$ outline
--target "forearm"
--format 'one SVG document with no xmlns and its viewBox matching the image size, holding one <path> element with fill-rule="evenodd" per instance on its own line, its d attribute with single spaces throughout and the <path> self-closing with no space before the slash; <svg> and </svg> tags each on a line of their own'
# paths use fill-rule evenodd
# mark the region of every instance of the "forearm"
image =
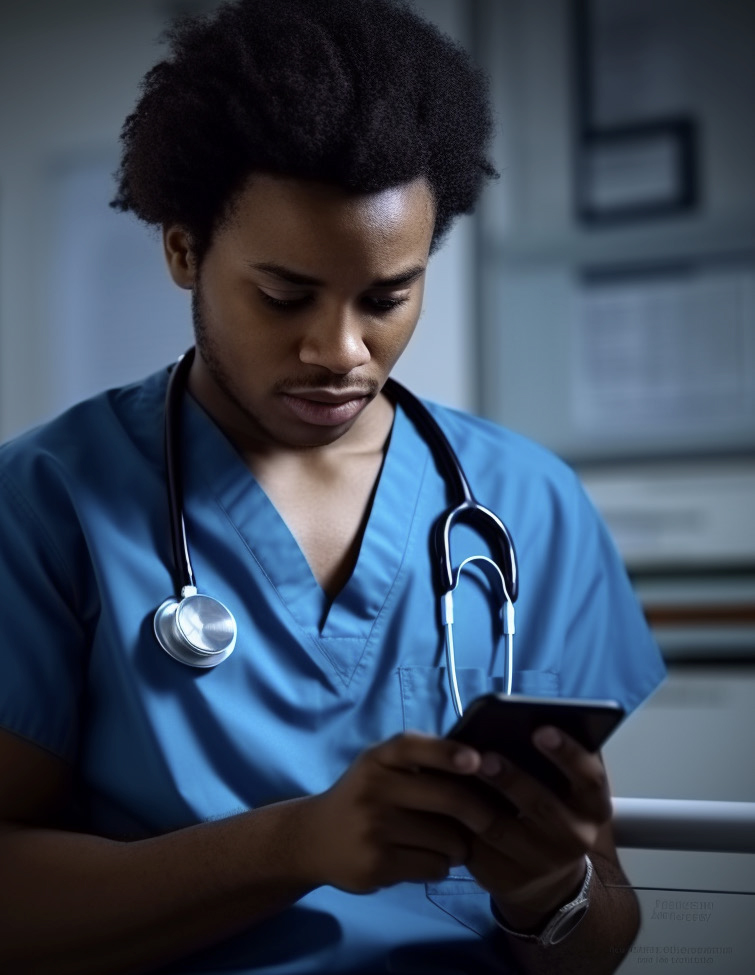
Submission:
<svg viewBox="0 0 755 975">
<path fill-rule="evenodd" d="M 269 806 L 221 821 L 194 826 L 150 839 L 125 844 L 93 836 L 25 827 L 8 827 L 0 831 L 0 859 L 3 881 L 0 891 L 0 971 L 23 971 L 29 975 L 114 975 L 118 973 L 145 972 L 234 934 L 295 902 L 315 885 L 306 870 L 308 842 L 305 835 L 308 800 L 304 799 Z"/>
<path fill-rule="evenodd" d="M 607 975 L 615 970 L 626 955 L 626 951 L 636 936 L 639 925 L 639 910 L 636 897 L 620 867 L 616 862 L 599 854 L 590 853 L 595 868 L 590 892 L 590 907 L 580 924 L 562 943 L 544 948 L 535 943 L 500 933 L 506 941 L 505 950 L 523 975 Z"/>
</svg>

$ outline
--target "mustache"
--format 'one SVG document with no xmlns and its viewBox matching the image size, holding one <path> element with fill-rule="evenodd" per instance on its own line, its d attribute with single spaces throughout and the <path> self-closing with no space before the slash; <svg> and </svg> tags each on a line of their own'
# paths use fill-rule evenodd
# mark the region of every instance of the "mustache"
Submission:
<svg viewBox="0 0 755 975">
<path fill-rule="evenodd" d="M 322 390 L 326 389 L 335 393 L 358 390 L 367 396 L 376 396 L 380 389 L 378 381 L 374 379 L 364 378 L 358 378 L 330 374 L 317 376 L 306 376 L 283 379 L 276 382 L 273 388 L 276 393 L 288 393 L 292 391 Z"/>
</svg>

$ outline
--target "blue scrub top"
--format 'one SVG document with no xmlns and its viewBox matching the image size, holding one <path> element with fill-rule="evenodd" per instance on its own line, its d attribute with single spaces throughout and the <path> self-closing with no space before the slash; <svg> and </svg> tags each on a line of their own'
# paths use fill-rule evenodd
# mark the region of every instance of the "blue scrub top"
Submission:
<svg viewBox="0 0 755 975">
<path fill-rule="evenodd" d="M 0 588 L 6 609 L 1 650 L 0 725 L 75 764 L 81 793 L 80 829 L 121 838 L 140 838 L 329 788 L 363 748 L 409 728 L 442 735 L 455 721 L 446 678 L 431 539 L 432 525 L 451 500 L 431 452 L 399 407 L 354 573 L 332 604 L 317 584 L 294 538 L 229 441 L 189 395 L 184 398 L 182 442 L 185 521 L 198 587 L 226 603 L 238 620 L 236 651 L 219 667 L 201 671 L 180 664 L 161 651 L 152 631 L 155 608 L 174 591 L 163 451 L 163 408 L 167 370 L 137 384 L 103 394 L 0 448 Z M 518 549 L 520 580 L 514 649 L 513 691 L 539 695 L 617 699 L 629 712 L 657 686 L 665 671 L 607 531 L 570 470 L 547 451 L 519 436 L 478 418 L 430 405 L 458 455 L 478 499 L 507 523 Z M 503 972 L 487 896 L 461 867 L 440 884 L 403 884 L 363 897 L 323 887 L 245 935 L 171 968 L 172 972 L 277 973 L 333 972 Z M 465 574 L 455 602 L 455 644 L 462 701 L 504 686 L 505 645 L 496 632 L 485 577 Z M 453 535 L 453 563 L 488 549 L 463 525 Z"/>
</svg>

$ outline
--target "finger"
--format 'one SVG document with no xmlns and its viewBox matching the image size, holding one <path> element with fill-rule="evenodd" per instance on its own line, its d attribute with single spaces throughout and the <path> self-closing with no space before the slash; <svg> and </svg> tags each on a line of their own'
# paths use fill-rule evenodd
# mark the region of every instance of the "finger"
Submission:
<svg viewBox="0 0 755 975">
<path fill-rule="evenodd" d="M 610 790 L 605 769 L 601 757 L 598 753 L 590 753 L 572 738 L 558 728 L 545 726 L 533 733 L 533 742 L 540 751 L 562 771 L 569 781 L 571 786 L 568 804 L 598 823 L 604 823 L 610 819 L 612 812 Z"/>
<path fill-rule="evenodd" d="M 482 774 L 519 810 L 517 822 L 534 837 L 533 843 L 545 854 L 560 859 L 578 856 L 587 851 L 594 841 L 599 825 L 597 820 L 571 806 L 568 799 L 561 798 L 548 787 L 501 756 L 486 753 L 482 762 Z M 501 848 L 499 839 L 491 839 L 490 842 Z M 497 824 L 495 829 L 503 830 L 506 824 Z M 486 841 L 491 834 L 488 830 L 484 835 Z"/>
<path fill-rule="evenodd" d="M 398 808 L 446 816 L 475 833 L 481 832 L 488 828 L 500 813 L 492 790 L 488 799 L 477 783 L 431 770 L 407 771 L 397 772 L 393 770 L 391 775 L 384 777 L 381 783 L 380 799 Z"/>
<path fill-rule="evenodd" d="M 444 856 L 452 866 L 463 864 L 469 856 L 473 834 L 461 826 L 457 821 L 441 815 L 420 813 L 410 810 L 399 809 L 385 822 L 380 839 L 388 845 L 419 849 Z"/>
<path fill-rule="evenodd" d="M 418 848 L 397 846 L 391 849 L 384 865 L 383 876 L 381 886 L 390 886 L 397 883 L 406 882 L 422 883 L 443 880 L 448 876 L 451 866 L 448 858 L 441 854 Z"/>
<path fill-rule="evenodd" d="M 572 859 L 572 855 L 551 848 L 551 837 L 544 838 L 542 832 L 529 821 L 504 817 L 493 824 L 489 830 L 475 838 L 471 855 L 466 864 L 478 880 L 487 880 L 491 886 L 518 886 L 530 879 L 548 875 L 565 859 Z"/>
<path fill-rule="evenodd" d="M 474 774 L 479 768 L 481 759 L 479 753 L 473 749 L 450 740 L 416 732 L 408 732 L 396 736 L 368 750 L 368 754 L 377 762 L 385 767 L 409 770 L 427 768 L 459 775 Z"/>
</svg>

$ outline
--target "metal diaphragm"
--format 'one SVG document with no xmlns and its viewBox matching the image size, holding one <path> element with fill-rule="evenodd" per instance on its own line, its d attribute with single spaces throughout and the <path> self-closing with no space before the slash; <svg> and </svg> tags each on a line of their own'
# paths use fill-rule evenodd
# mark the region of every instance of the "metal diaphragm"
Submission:
<svg viewBox="0 0 755 975">
<path fill-rule="evenodd" d="M 195 593 L 179 599 L 172 597 L 165 600 L 156 611 L 154 619 L 154 629 L 156 637 L 161 646 L 171 657 L 184 664 L 198 668 L 212 668 L 227 658 L 234 649 L 237 635 L 236 621 L 228 608 L 218 600 L 210 596 Z"/>
</svg>

